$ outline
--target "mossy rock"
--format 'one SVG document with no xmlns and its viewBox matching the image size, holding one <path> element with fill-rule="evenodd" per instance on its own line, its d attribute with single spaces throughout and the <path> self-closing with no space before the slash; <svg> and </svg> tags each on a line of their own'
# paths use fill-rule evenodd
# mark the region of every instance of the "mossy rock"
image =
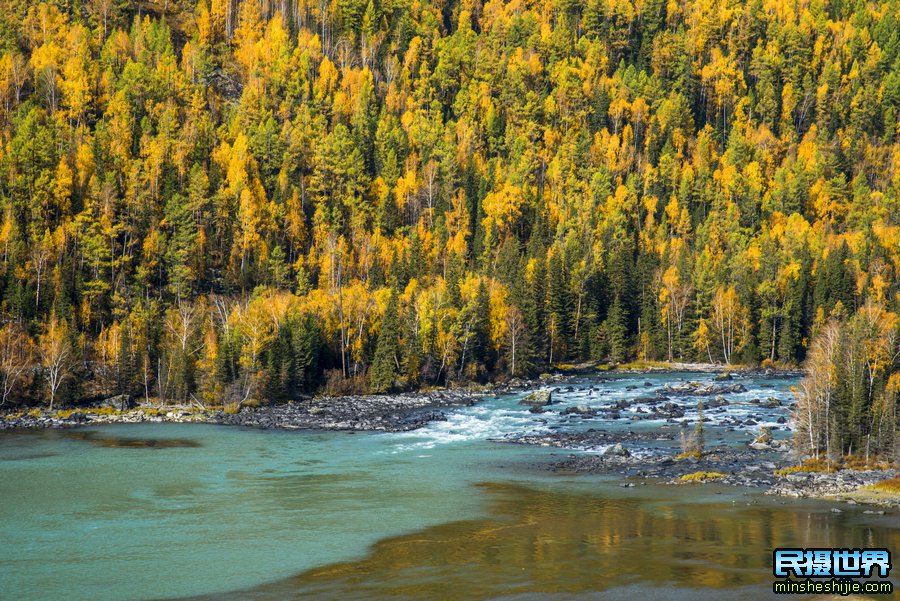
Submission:
<svg viewBox="0 0 900 601">
<path fill-rule="evenodd" d="M 520 400 L 520 404 L 524 405 L 539 406 L 543 406 L 550 405 L 552 401 L 552 393 L 548 390 L 537 390 L 530 393 Z"/>
</svg>

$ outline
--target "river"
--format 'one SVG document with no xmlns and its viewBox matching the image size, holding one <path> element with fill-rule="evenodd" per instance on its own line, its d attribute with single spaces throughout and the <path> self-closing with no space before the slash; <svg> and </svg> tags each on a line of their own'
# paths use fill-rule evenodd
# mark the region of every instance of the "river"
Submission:
<svg viewBox="0 0 900 601">
<path fill-rule="evenodd" d="M 448 419 L 405 433 L 258 430 L 198 424 L 138 424 L 0 433 L 0 598 L 19 599 L 454 599 L 598 599 L 758 599 L 771 597 L 771 556 L 775 546 L 900 547 L 900 522 L 895 514 L 875 515 L 849 505 L 837 514 L 827 502 L 766 497 L 746 489 L 712 485 L 674 486 L 640 482 L 626 489 L 618 477 L 553 473 L 543 468 L 571 451 L 495 441 L 510 434 L 591 428 L 682 430 L 680 423 L 637 419 L 639 403 L 616 419 L 529 413 L 513 394 L 487 398 L 477 405 L 448 411 Z M 561 407 L 582 403 L 597 407 L 641 395 L 677 378 L 712 379 L 706 374 L 664 374 L 589 379 L 554 393 Z M 779 437 L 791 435 L 777 420 L 790 412 L 788 406 L 766 409 L 734 402 L 726 411 L 709 413 L 708 439 L 743 445 L 755 429 L 746 420 L 774 426 Z M 743 379 L 748 391 L 731 396 L 732 401 L 774 397 L 789 403 L 792 379 Z M 674 442 L 662 440 L 629 449 L 636 453 L 672 453 Z M 697 400 L 684 398 L 687 421 Z"/>
</svg>

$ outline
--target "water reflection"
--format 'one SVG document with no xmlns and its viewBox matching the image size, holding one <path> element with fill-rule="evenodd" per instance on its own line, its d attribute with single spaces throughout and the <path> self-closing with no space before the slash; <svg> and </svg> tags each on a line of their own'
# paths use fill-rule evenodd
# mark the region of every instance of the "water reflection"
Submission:
<svg viewBox="0 0 900 601">
<path fill-rule="evenodd" d="M 150 438 L 144 437 L 138 438 L 114 436 L 100 431 L 68 430 L 61 430 L 62 436 L 70 439 L 89 442 L 97 446 L 109 448 L 141 448 L 156 449 L 179 448 L 198 448 L 202 446 L 197 440 L 183 438 Z"/>
<path fill-rule="evenodd" d="M 835 514 L 819 504 L 779 505 L 780 501 L 766 499 L 748 507 L 745 502 L 695 503 L 633 498 L 612 498 L 594 494 L 563 493 L 506 484 L 483 484 L 490 500 L 490 518 L 449 523 L 376 543 L 364 559 L 309 570 L 294 577 L 228 595 L 216 594 L 214 599 L 295 599 L 322 598 L 361 599 L 464 599 L 556 597 L 563 598 L 624 598 L 757 599 L 770 597 L 772 549 L 777 546 L 884 546 L 900 550 L 900 536 L 895 522 L 863 523 L 861 514 Z"/>
</svg>

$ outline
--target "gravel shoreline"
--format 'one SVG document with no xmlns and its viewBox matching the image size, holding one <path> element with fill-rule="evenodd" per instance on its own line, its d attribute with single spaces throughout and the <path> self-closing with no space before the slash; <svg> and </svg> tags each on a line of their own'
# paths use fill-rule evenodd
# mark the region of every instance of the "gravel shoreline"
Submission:
<svg viewBox="0 0 900 601">
<path fill-rule="evenodd" d="M 633 486 L 632 480 L 650 479 L 676 485 L 694 485 L 681 478 L 695 474 L 716 474 L 712 477 L 697 476 L 696 481 L 755 488 L 769 495 L 803 498 L 818 498 L 854 504 L 865 504 L 900 509 L 900 497 L 874 491 L 869 486 L 880 481 L 900 476 L 897 468 L 865 470 L 840 469 L 834 472 L 796 472 L 777 476 L 775 471 L 797 465 L 788 445 L 774 440 L 772 444 L 748 446 L 720 445 L 708 448 L 701 457 L 691 456 L 679 459 L 668 453 L 649 453 L 633 454 L 624 446 L 635 442 L 672 441 L 674 435 L 661 431 L 636 432 L 631 431 L 590 430 L 585 432 L 556 432 L 506 437 L 498 442 L 553 447 L 581 452 L 544 465 L 544 469 L 559 473 L 613 475 L 625 479 L 623 486 Z"/>
<path fill-rule="evenodd" d="M 480 391 L 460 390 L 442 391 L 389 395 L 354 396 L 317 398 L 281 404 L 241 408 L 237 413 L 181 407 L 140 407 L 111 412 L 100 408 L 85 408 L 63 413 L 35 412 L 0 416 L 0 430 L 11 429 L 62 428 L 90 425 L 152 422 L 203 423 L 273 429 L 408 431 L 421 427 L 432 421 L 447 419 L 441 408 L 471 406 L 486 394 Z"/>
</svg>

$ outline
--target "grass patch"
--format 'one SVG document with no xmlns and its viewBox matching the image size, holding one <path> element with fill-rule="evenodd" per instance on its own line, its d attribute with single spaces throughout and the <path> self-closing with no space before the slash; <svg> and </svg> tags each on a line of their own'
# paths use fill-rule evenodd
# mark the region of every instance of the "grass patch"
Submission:
<svg viewBox="0 0 900 601">
<path fill-rule="evenodd" d="M 686 474 L 680 477 L 678 481 L 685 483 L 700 483 L 717 480 L 726 476 L 725 474 L 718 472 L 713 472 L 699 471 L 692 473 Z"/>
<path fill-rule="evenodd" d="M 833 473 L 839 469 L 839 464 L 825 459 L 807 459 L 797 466 L 792 466 L 785 468 L 775 470 L 774 475 L 780 477 L 795 473 Z"/>
<path fill-rule="evenodd" d="M 842 462 L 842 467 L 859 471 L 866 471 L 890 469 L 891 465 L 887 462 L 881 461 L 874 457 L 867 458 L 863 455 L 850 455 L 852 456 L 845 457 Z"/>
<path fill-rule="evenodd" d="M 891 494 L 896 496 L 900 496 L 900 476 L 875 483 L 870 486 L 871 489 Z"/>
<path fill-rule="evenodd" d="M 121 411 L 112 407 L 98 407 L 94 408 L 89 408 L 85 410 L 88 414 L 89 413 L 97 415 L 107 416 L 118 415 L 122 413 Z"/>
<path fill-rule="evenodd" d="M 236 403 L 229 403 L 224 406 L 223 411 L 226 414 L 235 414 L 239 412 L 240 408 L 240 403 L 234 402 Z"/>
<path fill-rule="evenodd" d="M 672 369 L 673 367 L 669 362 L 645 360 L 638 360 L 616 365 L 614 369 L 623 370 L 636 370 L 659 369 Z"/>
<path fill-rule="evenodd" d="M 832 473 L 844 469 L 859 471 L 883 470 L 890 469 L 891 464 L 873 457 L 867 459 L 863 456 L 848 456 L 839 461 L 831 461 L 824 459 L 808 459 L 804 461 L 799 465 L 779 469 L 774 472 L 774 476 L 784 476 L 796 473 Z"/>
</svg>

